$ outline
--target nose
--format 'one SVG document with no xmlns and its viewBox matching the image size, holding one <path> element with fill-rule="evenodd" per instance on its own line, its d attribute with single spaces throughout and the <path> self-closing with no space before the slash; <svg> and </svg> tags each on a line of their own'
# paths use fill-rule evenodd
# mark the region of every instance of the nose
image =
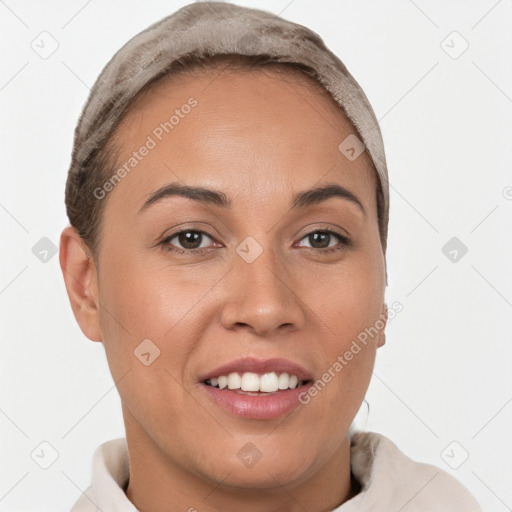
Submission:
<svg viewBox="0 0 512 512">
<path fill-rule="evenodd" d="M 298 276 L 293 276 L 293 272 L 280 261 L 275 256 L 271 250 L 265 249 L 255 260 L 249 263 L 237 254 L 231 271 L 221 315 L 221 322 L 226 329 L 233 330 L 245 328 L 260 336 L 268 336 L 283 331 L 300 329 L 305 324 L 305 306 L 294 284 Z"/>
</svg>

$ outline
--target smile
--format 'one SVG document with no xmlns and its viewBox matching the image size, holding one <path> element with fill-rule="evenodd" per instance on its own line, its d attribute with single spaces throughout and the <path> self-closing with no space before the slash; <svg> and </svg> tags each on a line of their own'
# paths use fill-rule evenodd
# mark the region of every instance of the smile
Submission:
<svg viewBox="0 0 512 512">
<path fill-rule="evenodd" d="M 278 418 L 289 413 L 301 404 L 299 397 L 307 391 L 314 381 L 313 373 L 301 365 L 291 360 L 280 358 L 274 358 L 263 360 L 252 357 L 243 357 L 222 365 L 199 376 L 198 381 L 199 386 L 215 404 L 230 414 L 246 419 L 268 420 Z"/>
<path fill-rule="evenodd" d="M 232 372 L 226 375 L 221 375 L 204 380 L 206 384 L 219 389 L 240 390 L 246 392 L 251 392 L 256 395 L 268 393 L 274 393 L 283 390 L 294 389 L 302 386 L 304 382 L 300 380 L 297 375 L 289 374 L 285 372 L 280 373 L 272 372 L 261 374 L 250 372 L 238 373 L 240 372 Z"/>
</svg>

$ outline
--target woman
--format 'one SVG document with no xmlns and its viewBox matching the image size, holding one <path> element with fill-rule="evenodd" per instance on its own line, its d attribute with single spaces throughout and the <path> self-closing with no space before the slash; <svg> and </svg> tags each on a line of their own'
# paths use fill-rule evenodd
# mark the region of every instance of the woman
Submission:
<svg viewBox="0 0 512 512">
<path fill-rule="evenodd" d="M 109 62 L 95 84 L 78 123 L 66 190 L 66 203 L 70 224 L 61 235 L 60 262 L 73 312 L 85 336 L 104 345 L 108 363 L 121 398 L 126 437 L 104 443 L 94 453 L 92 483 L 72 511 L 286 511 L 337 512 L 402 510 L 480 511 L 472 495 L 449 474 L 433 466 L 412 461 L 387 438 L 374 432 L 354 432 L 350 427 L 368 389 L 377 349 L 385 343 L 385 325 L 390 313 L 384 299 L 387 277 L 385 258 L 389 204 L 387 173 L 382 138 L 372 107 L 354 79 L 314 32 L 267 13 L 222 2 L 199 2 L 183 8 L 134 37 Z"/>
</svg>

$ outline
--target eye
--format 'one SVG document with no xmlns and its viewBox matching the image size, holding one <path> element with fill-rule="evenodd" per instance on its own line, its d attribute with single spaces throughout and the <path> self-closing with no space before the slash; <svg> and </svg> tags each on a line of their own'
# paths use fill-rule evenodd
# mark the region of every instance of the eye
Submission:
<svg viewBox="0 0 512 512">
<path fill-rule="evenodd" d="M 187 229 L 182 230 L 172 234 L 166 238 L 161 242 L 165 249 L 174 251 L 179 253 L 183 253 L 189 251 L 199 250 L 208 248 L 209 244 L 208 239 L 210 242 L 214 239 L 209 235 L 202 231 Z"/>
<path fill-rule="evenodd" d="M 323 253 L 328 253 L 332 251 L 341 250 L 350 245 L 349 239 L 343 235 L 332 230 L 318 230 L 310 233 L 301 239 L 306 240 L 310 245 L 306 246 Z"/>
<path fill-rule="evenodd" d="M 214 240 L 212 236 L 203 231 L 190 229 L 183 229 L 170 235 L 163 240 L 161 244 L 165 250 L 172 251 L 179 254 L 190 253 L 199 253 L 207 251 L 213 248 L 211 244 Z M 332 230 L 326 229 L 314 231 L 304 236 L 301 240 L 306 240 L 309 245 L 305 245 L 299 244 L 299 246 L 306 247 L 323 254 L 341 250 L 351 245 L 350 240 L 345 236 Z"/>
</svg>

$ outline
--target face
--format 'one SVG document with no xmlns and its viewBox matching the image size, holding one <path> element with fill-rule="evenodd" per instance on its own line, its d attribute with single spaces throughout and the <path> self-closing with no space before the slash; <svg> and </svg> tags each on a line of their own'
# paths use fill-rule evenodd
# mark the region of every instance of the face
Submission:
<svg viewBox="0 0 512 512">
<path fill-rule="evenodd" d="M 150 446 L 172 465 L 206 480 L 241 487 L 266 487 L 274 479 L 284 484 L 304 481 L 318 472 L 347 442 L 348 429 L 367 392 L 377 347 L 383 343 L 383 330 L 369 339 L 349 361 L 344 355 L 365 330 L 380 323 L 384 314 L 385 264 L 379 237 L 376 203 L 376 181 L 367 152 L 350 162 L 337 147 L 355 130 L 337 104 L 312 83 L 274 71 L 253 70 L 245 72 L 207 72 L 193 79 L 184 75 L 159 84 L 132 109 L 114 136 L 119 149 L 118 169 L 138 152 L 122 179 L 105 195 L 97 272 L 92 277 L 88 289 L 101 306 L 86 322 L 95 323 L 121 397 L 127 437 L 146 451 Z M 200 379 L 217 368 L 240 358 L 266 359 L 279 358 L 301 366 L 311 378 L 300 398 L 277 399 L 258 413 L 253 401 L 269 399 L 254 395 L 235 405 L 221 405 Z M 171 184 L 214 190 L 207 194 L 152 194 Z M 298 193 L 329 185 L 338 193 L 315 194 L 293 202 Z M 248 471 L 243 450 L 252 450 L 258 460 Z M 171 127 L 161 128 L 177 108 Z M 305 394 L 318 379 L 317 392 Z M 225 389 L 216 393 L 236 393 Z"/>
</svg>

